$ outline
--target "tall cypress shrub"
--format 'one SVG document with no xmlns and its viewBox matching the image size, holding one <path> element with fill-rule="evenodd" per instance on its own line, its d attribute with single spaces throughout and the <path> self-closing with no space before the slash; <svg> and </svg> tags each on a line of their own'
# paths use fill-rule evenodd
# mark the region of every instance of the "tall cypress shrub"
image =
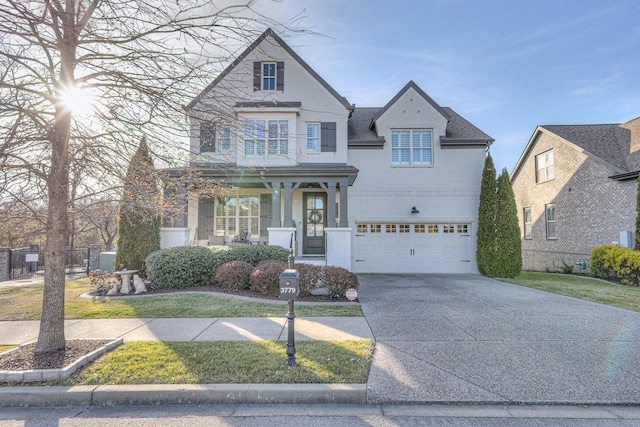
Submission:
<svg viewBox="0 0 640 427">
<path fill-rule="evenodd" d="M 493 277 L 514 278 L 520 274 L 522 267 L 521 242 L 515 198 L 508 173 L 505 167 L 497 181 L 497 194 L 498 210 L 496 218 L 496 230 L 497 248 L 494 268 L 495 276 Z"/>
<path fill-rule="evenodd" d="M 118 241 L 114 267 L 119 270 L 121 265 L 126 269 L 138 270 L 143 277 L 146 273 L 144 262 L 145 258 L 152 252 L 160 249 L 160 235 L 161 219 L 159 213 L 160 193 L 158 188 L 157 175 L 146 142 L 146 138 L 143 138 L 130 162 L 125 180 L 120 207 L 118 225 Z"/>
<path fill-rule="evenodd" d="M 477 249 L 476 253 L 479 272 L 486 276 L 495 277 L 494 264 L 497 251 L 496 228 L 496 221 L 498 205 L 497 200 L 496 171 L 491 155 L 487 154 L 482 175 L 479 207 L 477 241 Z"/>
</svg>

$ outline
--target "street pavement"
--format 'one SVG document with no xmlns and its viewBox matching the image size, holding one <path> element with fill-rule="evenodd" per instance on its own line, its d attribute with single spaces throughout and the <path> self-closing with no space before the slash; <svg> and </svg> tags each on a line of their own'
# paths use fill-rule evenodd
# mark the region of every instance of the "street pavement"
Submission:
<svg viewBox="0 0 640 427">
<path fill-rule="evenodd" d="M 378 275 L 360 275 L 359 300 L 366 318 L 334 318 L 296 319 L 296 339 L 376 339 L 376 348 L 368 383 L 364 385 L 308 385 L 288 385 L 277 387 L 266 385 L 242 385 L 240 389 L 219 385 L 133 387 L 128 389 L 111 386 L 91 386 L 87 389 L 46 390 L 50 394 L 41 401 L 52 402 L 57 391 L 64 391 L 65 399 L 87 393 L 77 403 L 95 405 L 132 404 L 211 403 L 211 396 L 232 395 L 236 400 L 214 401 L 218 403 L 321 403 L 365 404 L 374 407 L 408 405 L 449 405 L 453 408 L 483 407 L 500 408 L 534 405 L 538 408 L 592 408 L 590 414 L 603 407 L 626 408 L 628 417 L 640 419 L 640 324 L 640 314 L 571 298 L 508 284 L 476 275 Z M 223 339 L 286 339 L 286 319 L 226 319 L 153 319 L 71 320 L 67 322 L 67 337 L 119 337 L 125 340 L 154 339 L 181 341 Z M 37 327 L 29 322 L 0 322 L 0 343 L 22 343 L 37 336 Z M 36 402 L 35 387 L 0 387 L 0 402 Z"/>
</svg>

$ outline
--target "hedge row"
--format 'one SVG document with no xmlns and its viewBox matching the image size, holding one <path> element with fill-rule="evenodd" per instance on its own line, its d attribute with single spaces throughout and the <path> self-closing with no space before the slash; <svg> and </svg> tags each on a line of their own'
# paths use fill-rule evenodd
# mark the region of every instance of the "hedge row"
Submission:
<svg viewBox="0 0 640 427">
<path fill-rule="evenodd" d="M 591 253 L 590 266 L 594 276 L 610 280 L 614 280 L 630 286 L 638 286 L 640 283 L 640 252 L 630 248 L 626 248 L 615 245 L 604 245 L 592 249 Z"/>
<path fill-rule="evenodd" d="M 145 260 L 148 278 L 157 286 L 161 288 L 186 288 L 211 285 L 215 285 L 215 277 L 218 270 L 222 265 L 232 261 L 242 261 L 254 266 L 263 261 L 270 260 L 287 261 L 289 252 L 280 246 L 239 245 L 237 246 L 218 246 L 208 247 L 191 246 L 167 248 L 151 253 Z"/>
<path fill-rule="evenodd" d="M 227 291 L 235 291 L 245 289 L 249 289 L 255 292 L 274 297 L 279 296 L 279 276 L 288 267 L 287 263 L 280 261 L 265 261 L 252 268 L 250 264 L 240 261 L 232 261 L 221 266 L 216 275 L 216 283 Z M 341 267 L 329 266 L 320 266 L 300 263 L 293 266 L 300 272 L 300 296 L 307 296 L 316 291 L 334 296 L 344 296 L 347 289 L 352 288 L 357 289 L 359 285 L 358 276 Z"/>
</svg>

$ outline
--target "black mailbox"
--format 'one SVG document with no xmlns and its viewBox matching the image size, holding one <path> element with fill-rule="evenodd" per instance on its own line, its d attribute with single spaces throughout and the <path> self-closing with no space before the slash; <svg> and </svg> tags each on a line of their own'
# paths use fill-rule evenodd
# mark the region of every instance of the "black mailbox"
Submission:
<svg viewBox="0 0 640 427">
<path fill-rule="evenodd" d="M 299 282 L 299 278 L 300 274 L 298 270 L 292 269 L 285 269 L 279 277 L 279 281 L 280 289 L 279 298 L 282 299 L 293 300 L 298 298 L 300 290 Z"/>
</svg>

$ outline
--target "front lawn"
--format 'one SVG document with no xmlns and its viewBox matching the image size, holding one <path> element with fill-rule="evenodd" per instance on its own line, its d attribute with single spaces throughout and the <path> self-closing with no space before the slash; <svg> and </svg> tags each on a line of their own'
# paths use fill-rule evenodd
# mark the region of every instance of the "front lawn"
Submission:
<svg viewBox="0 0 640 427">
<path fill-rule="evenodd" d="M 603 304 L 625 309 L 640 312 L 640 288 L 620 285 L 596 279 L 586 277 L 571 275 L 530 272 L 524 272 L 514 279 L 498 279 L 506 282 L 554 293 Z"/>
<path fill-rule="evenodd" d="M 174 293 L 151 296 L 116 299 L 84 299 L 80 295 L 93 289 L 87 278 L 66 282 L 65 303 L 65 318 L 70 319 L 103 318 L 203 318 L 226 317 L 285 317 L 288 309 L 286 304 L 249 302 L 230 298 L 204 294 L 186 294 Z M 43 285 L 0 290 L 0 320 L 39 320 L 41 313 Z M 295 307 L 296 315 L 303 317 L 333 317 L 337 316 L 356 317 L 363 316 L 359 305 L 340 305 L 328 303 L 321 305 L 307 306 L 299 304 Z"/>
<path fill-rule="evenodd" d="M 261 341 L 249 342 L 132 342 L 124 344 L 57 385 L 152 384 L 197 384 L 250 383 L 254 384 L 273 383 L 367 383 L 375 345 L 373 341 L 367 340 L 325 342 L 321 341 L 301 341 L 296 343 L 296 367 L 286 367 L 286 342 Z"/>
</svg>

